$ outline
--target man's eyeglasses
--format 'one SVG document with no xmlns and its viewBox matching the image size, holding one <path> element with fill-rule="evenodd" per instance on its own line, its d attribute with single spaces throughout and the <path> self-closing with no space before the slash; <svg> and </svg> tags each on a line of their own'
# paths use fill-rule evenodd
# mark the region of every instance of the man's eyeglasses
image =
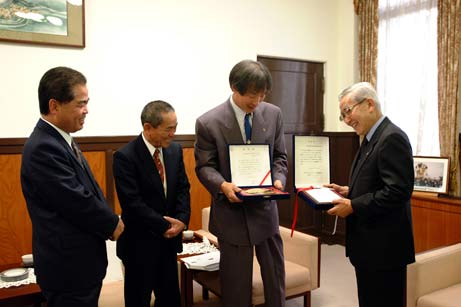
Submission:
<svg viewBox="0 0 461 307">
<path fill-rule="evenodd" d="M 343 108 L 343 110 L 340 115 L 339 119 L 340 121 L 344 121 L 345 118 L 351 114 L 354 108 L 369 98 L 365 98 L 360 101 L 350 106 L 347 106 Z"/>
</svg>

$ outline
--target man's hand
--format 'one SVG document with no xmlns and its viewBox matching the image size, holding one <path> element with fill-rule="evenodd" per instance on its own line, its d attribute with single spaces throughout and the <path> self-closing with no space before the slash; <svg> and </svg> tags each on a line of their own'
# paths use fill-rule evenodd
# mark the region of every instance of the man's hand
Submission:
<svg viewBox="0 0 461 307">
<path fill-rule="evenodd" d="M 120 217 L 117 225 L 111 237 L 110 236 L 110 240 L 114 241 L 118 240 L 118 239 L 123 231 L 125 227 L 123 222 L 121 218 Z"/>
<path fill-rule="evenodd" d="M 239 192 L 242 190 L 234 184 L 229 182 L 226 182 L 226 181 L 221 184 L 221 190 L 227 198 L 231 203 L 240 202 L 242 202 L 242 200 L 236 196 L 235 192 Z"/>
<path fill-rule="evenodd" d="M 335 215 L 344 218 L 353 213 L 353 209 L 351 205 L 351 200 L 346 198 L 341 198 L 343 199 L 336 199 L 332 201 L 334 207 L 328 210 L 327 213 L 331 215 Z"/>
<path fill-rule="evenodd" d="M 185 225 L 182 221 L 168 216 L 164 216 L 165 219 L 169 222 L 171 226 L 163 235 L 167 239 L 176 237 L 179 234 L 184 230 L 185 226 Z"/>
<path fill-rule="evenodd" d="M 284 188 L 281 181 L 279 180 L 275 180 L 274 183 L 274 187 L 279 190 L 283 191 L 283 187 Z"/>
<path fill-rule="evenodd" d="M 326 187 L 331 188 L 335 190 L 338 193 L 344 197 L 346 197 L 348 196 L 349 188 L 348 186 L 341 186 L 334 183 L 330 183 L 332 184 L 326 184 L 322 186 Z"/>
</svg>

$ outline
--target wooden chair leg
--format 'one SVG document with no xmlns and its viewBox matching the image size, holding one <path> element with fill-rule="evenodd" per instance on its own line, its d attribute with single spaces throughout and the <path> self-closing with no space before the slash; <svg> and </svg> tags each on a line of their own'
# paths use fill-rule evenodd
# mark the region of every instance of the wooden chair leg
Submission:
<svg viewBox="0 0 461 307">
<path fill-rule="evenodd" d="M 311 307 L 311 292 L 309 292 L 311 291 L 307 292 L 305 296 L 303 297 L 304 299 L 304 307 Z"/>
<path fill-rule="evenodd" d="M 204 287 L 202 287 L 202 299 L 205 300 L 209 300 L 209 293 L 208 289 L 207 289 Z"/>
</svg>

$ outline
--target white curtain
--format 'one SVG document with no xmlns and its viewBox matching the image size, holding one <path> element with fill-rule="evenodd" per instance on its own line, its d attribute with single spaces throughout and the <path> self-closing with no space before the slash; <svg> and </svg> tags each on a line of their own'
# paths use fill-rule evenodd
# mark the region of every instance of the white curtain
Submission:
<svg viewBox="0 0 461 307">
<path fill-rule="evenodd" d="M 379 0 L 378 66 L 377 77 L 377 91 L 381 102 L 383 113 L 406 132 L 410 139 L 414 155 L 435 156 L 440 155 L 438 124 L 437 63 L 437 0 Z"/>
</svg>

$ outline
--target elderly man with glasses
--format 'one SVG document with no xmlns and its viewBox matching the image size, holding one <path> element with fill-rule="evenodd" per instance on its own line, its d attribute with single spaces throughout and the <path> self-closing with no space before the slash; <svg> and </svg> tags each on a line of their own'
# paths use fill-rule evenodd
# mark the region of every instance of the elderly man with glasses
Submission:
<svg viewBox="0 0 461 307">
<path fill-rule="evenodd" d="M 341 114 L 340 119 L 353 128 L 363 141 L 353 163 L 349 180 L 349 186 L 340 186 L 336 184 L 327 185 L 346 197 L 333 201 L 334 207 L 329 210 L 329 214 L 346 218 L 346 253 L 355 269 L 360 307 L 405 306 L 406 290 L 406 265 L 415 261 L 410 201 L 414 183 L 414 176 L 412 150 L 407 135 L 382 114 L 379 100 L 375 90 L 369 83 L 363 82 L 350 86 L 343 90 L 339 96 Z"/>
</svg>

